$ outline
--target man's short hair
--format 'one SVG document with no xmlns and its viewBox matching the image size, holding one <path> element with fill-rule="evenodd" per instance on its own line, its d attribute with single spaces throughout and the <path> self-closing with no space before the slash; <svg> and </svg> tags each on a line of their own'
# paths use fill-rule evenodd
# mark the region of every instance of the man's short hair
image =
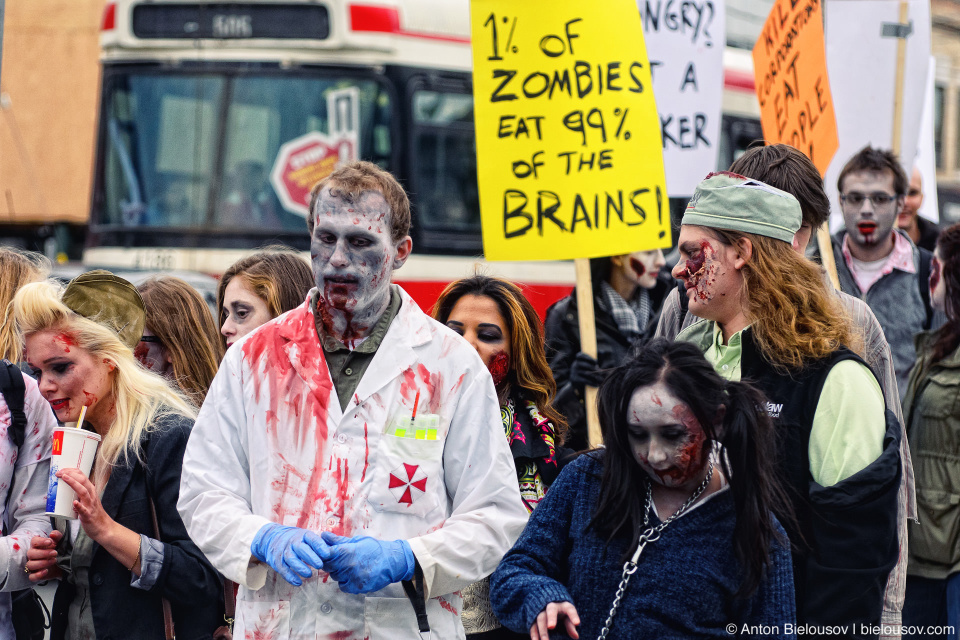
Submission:
<svg viewBox="0 0 960 640">
<path fill-rule="evenodd" d="M 896 155 L 889 150 L 875 149 L 868 145 L 862 149 L 849 160 L 843 168 L 838 178 L 838 189 L 842 194 L 843 190 L 842 186 L 846 176 L 853 172 L 868 171 L 880 172 L 885 171 L 891 171 L 893 175 L 893 184 L 896 196 L 906 196 L 909 180 Z"/>
<path fill-rule="evenodd" d="M 396 244 L 409 234 L 411 223 L 411 216 L 409 200 L 403 188 L 392 174 L 373 163 L 365 161 L 357 161 L 345 165 L 315 185 L 311 192 L 307 223 L 308 231 L 312 235 L 315 224 L 315 208 L 321 191 L 327 186 L 340 197 L 357 198 L 365 191 L 374 191 L 382 195 L 390 209 L 391 238 Z"/>
<path fill-rule="evenodd" d="M 729 166 L 729 171 L 754 179 L 759 180 L 794 196 L 800 203 L 803 223 L 817 229 L 826 222 L 830 214 L 830 201 L 824 190 L 823 183 L 819 170 L 802 152 L 786 144 L 774 144 L 763 146 L 756 146 L 749 149 Z"/>
</svg>

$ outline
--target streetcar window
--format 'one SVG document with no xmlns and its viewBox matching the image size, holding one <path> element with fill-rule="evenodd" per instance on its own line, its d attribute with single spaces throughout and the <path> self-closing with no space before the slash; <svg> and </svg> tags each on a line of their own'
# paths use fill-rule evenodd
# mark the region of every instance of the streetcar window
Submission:
<svg viewBox="0 0 960 640">
<path fill-rule="evenodd" d="M 412 95 L 412 108 L 414 128 L 412 177 L 416 194 L 418 222 L 426 235 L 432 232 L 455 232 L 480 236 L 479 200 L 476 173 L 476 155 L 473 125 L 473 102 L 471 94 L 424 90 L 415 90 Z"/>
<path fill-rule="evenodd" d="M 330 135 L 327 102 L 329 93 L 346 89 L 357 96 L 359 120 L 357 126 L 358 156 L 390 168 L 392 103 L 384 85 L 375 80 L 323 74 L 288 75 L 243 73 L 204 74 L 143 70 L 120 71 L 105 80 L 104 113 L 109 113 L 104 142 L 106 149 L 102 180 L 104 194 L 94 214 L 98 223 L 108 225 L 186 228 L 243 233 L 305 233 L 304 214 L 288 210 L 283 204 L 270 177 L 282 145 L 312 132 Z"/>
</svg>

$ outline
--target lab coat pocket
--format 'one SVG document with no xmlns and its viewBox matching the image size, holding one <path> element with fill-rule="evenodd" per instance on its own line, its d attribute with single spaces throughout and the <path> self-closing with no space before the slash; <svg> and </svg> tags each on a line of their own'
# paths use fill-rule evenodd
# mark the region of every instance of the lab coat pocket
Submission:
<svg viewBox="0 0 960 640">
<path fill-rule="evenodd" d="M 290 601 L 238 600 L 237 605 L 234 636 L 238 638 L 269 638 L 273 640 L 288 640 L 290 636 Z"/>
<path fill-rule="evenodd" d="M 377 511 L 422 516 L 436 509 L 439 504 L 438 482 L 442 485 L 442 464 L 443 440 L 426 440 L 382 434 L 380 440 L 377 453 L 374 481 L 368 500 Z"/>
</svg>

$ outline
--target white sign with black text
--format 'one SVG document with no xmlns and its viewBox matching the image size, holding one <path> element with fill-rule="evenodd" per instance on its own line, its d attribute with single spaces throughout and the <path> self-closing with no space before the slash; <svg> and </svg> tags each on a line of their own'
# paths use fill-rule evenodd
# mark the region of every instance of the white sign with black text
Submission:
<svg viewBox="0 0 960 640">
<path fill-rule="evenodd" d="M 636 0 L 641 16 L 652 75 L 655 98 L 660 117 L 667 190 L 670 197 L 689 197 L 709 172 L 716 170 L 720 135 L 723 82 L 723 54 L 725 46 L 725 0 Z"/>
</svg>

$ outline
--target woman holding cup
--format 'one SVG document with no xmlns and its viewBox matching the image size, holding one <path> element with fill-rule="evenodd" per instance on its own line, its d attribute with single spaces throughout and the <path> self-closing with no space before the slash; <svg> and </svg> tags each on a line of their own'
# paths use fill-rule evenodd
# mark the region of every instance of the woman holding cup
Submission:
<svg viewBox="0 0 960 640">
<path fill-rule="evenodd" d="M 58 531 L 32 540 L 26 567 L 32 581 L 62 578 L 54 603 L 52 640 L 107 637 L 165 638 L 165 599 L 170 602 L 177 637 L 209 637 L 219 624 L 222 594 L 220 578 L 188 536 L 176 509 L 182 456 L 195 416 L 192 406 L 161 377 L 144 370 L 132 355 L 144 328 L 144 306 L 134 286 L 106 271 L 93 271 L 77 277 L 64 288 L 50 281 L 26 285 L 13 300 L 13 316 L 26 344 L 28 362 L 38 375 L 40 390 L 62 423 L 76 422 L 84 411 L 83 428 L 96 432 L 101 438 L 89 477 L 79 469 L 61 468 L 51 480 L 76 492 L 70 521 L 58 520 Z"/>
</svg>

